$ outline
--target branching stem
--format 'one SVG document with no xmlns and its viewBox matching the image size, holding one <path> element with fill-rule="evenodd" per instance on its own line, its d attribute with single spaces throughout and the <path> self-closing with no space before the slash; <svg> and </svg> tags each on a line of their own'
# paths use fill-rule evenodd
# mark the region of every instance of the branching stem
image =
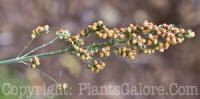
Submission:
<svg viewBox="0 0 200 99">
<path fill-rule="evenodd" d="M 46 53 L 38 54 L 30 56 L 27 56 L 16 58 L 6 60 L 0 61 L 0 65 L 4 65 L 9 64 L 16 63 L 20 61 L 26 61 L 33 57 L 34 56 L 40 57 L 51 56 L 59 54 L 70 53 L 74 51 L 71 49 L 62 49 L 64 50 L 59 50 L 53 51 Z M 127 41 L 128 40 L 120 40 L 122 41 L 118 41 L 116 42 L 112 41 L 104 43 L 94 44 L 96 45 L 90 45 L 83 48 L 85 49 L 90 49 L 94 47 L 102 47 L 107 45 L 111 45 L 119 43 L 123 43 Z"/>
<path fill-rule="evenodd" d="M 29 47 L 33 40 L 30 40 L 28 43 L 18 55 L 17 57 L 20 57 L 28 47 Z"/>
<path fill-rule="evenodd" d="M 27 56 L 32 53 L 44 47 L 50 45 L 48 44 L 52 44 L 55 40 L 56 42 L 57 38 L 55 38 L 49 42 L 38 47 L 34 49 L 22 56 L 23 57 Z"/>
</svg>

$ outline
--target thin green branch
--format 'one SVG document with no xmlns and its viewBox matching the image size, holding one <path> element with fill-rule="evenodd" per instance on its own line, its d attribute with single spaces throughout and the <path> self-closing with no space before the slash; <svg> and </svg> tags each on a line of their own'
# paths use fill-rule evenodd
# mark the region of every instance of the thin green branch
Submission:
<svg viewBox="0 0 200 99">
<path fill-rule="evenodd" d="M 36 70 L 42 74 L 44 76 L 48 78 L 57 84 L 59 84 L 59 82 L 54 79 L 54 78 L 43 72 L 39 69 L 36 68 Z"/>
<path fill-rule="evenodd" d="M 30 40 L 28 43 L 18 55 L 17 57 L 20 57 L 28 47 L 29 47 L 33 40 Z"/>
<path fill-rule="evenodd" d="M 45 44 L 42 45 L 34 49 L 22 56 L 23 57 L 27 56 L 32 53 L 44 47 L 50 45 L 48 44 L 52 44 L 55 40 L 56 42 L 57 38 L 54 38 L 54 39 Z"/>
<path fill-rule="evenodd" d="M 52 77 L 47 74 L 36 68 L 34 70 L 38 71 L 39 73 L 51 80 L 57 84 L 59 84 L 59 82 L 57 81 Z M 22 61 L 19 63 L 22 63 L 29 67 L 32 67 L 27 63 Z"/>
</svg>

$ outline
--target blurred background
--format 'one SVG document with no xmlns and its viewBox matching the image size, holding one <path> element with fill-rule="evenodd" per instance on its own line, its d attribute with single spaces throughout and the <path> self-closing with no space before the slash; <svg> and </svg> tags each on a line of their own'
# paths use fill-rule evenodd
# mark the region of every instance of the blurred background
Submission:
<svg viewBox="0 0 200 99">
<path fill-rule="evenodd" d="M 112 55 L 104 60 L 107 64 L 105 69 L 101 72 L 96 74 L 96 73 L 90 71 L 86 68 L 87 64 L 83 62 L 71 55 L 65 54 L 41 58 L 41 64 L 39 68 L 46 73 L 50 75 L 60 82 L 67 82 L 71 88 L 72 95 L 54 97 L 57 99 L 64 99 L 68 98 L 73 99 L 150 99 L 199 99 L 199 96 L 135 96 L 129 95 L 125 96 L 121 95 L 117 96 L 108 96 L 110 95 L 97 96 L 79 95 L 78 84 L 84 82 L 91 82 L 95 85 L 104 85 L 108 84 L 119 85 L 123 83 L 128 83 L 132 85 L 139 83 L 146 85 L 162 85 L 168 88 L 169 84 L 175 82 L 181 85 L 191 85 L 200 86 L 200 60 L 199 44 L 200 40 L 199 38 L 200 16 L 200 0 L 0 0 L 0 60 L 3 60 L 15 57 L 21 51 L 24 46 L 30 39 L 30 34 L 33 29 L 39 25 L 49 24 L 51 32 L 47 35 L 42 35 L 33 42 L 29 50 L 51 40 L 55 35 L 54 31 L 60 28 L 68 29 L 73 35 L 79 33 L 81 29 L 85 29 L 87 25 L 99 20 L 103 20 L 108 27 L 126 27 L 130 24 L 141 24 L 144 20 L 148 20 L 156 24 L 160 24 L 164 23 L 171 24 L 188 29 L 189 28 L 193 29 L 196 33 L 196 37 L 194 38 L 185 40 L 182 44 L 177 44 L 176 46 L 172 46 L 162 54 L 157 53 L 152 55 L 137 55 L 134 61 L 127 60 L 117 56 Z M 0 86 L 2 90 L 3 83 L 8 82 L 18 86 L 27 85 L 42 85 L 44 82 L 46 87 L 54 83 L 37 72 L 26 67 L 22 64 L 11 64 L 6 66 L 0 66 Z M 35 53 L 42 53 L 58 49 L 66 42 L 59 40 L 53 44 L 40 50 Z M 12 99 L 17 97 L 15 96 L 5 96 L 1 89 L 0 94 L 0 99 Z M 33 96 L 32 99 L 46 99 L 46 97 L 37 96 Z M 94 40 L 94 38 L 90 38 L 86 41 Z"/>
</svg>

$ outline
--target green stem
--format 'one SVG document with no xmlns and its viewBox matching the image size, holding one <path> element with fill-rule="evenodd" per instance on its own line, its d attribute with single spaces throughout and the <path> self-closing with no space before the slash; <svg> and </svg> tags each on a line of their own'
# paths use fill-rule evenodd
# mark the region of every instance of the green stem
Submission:
<svg viewBox="0 0 200 99">
<path fill-rule="evenodd" d="M 17 63 L 20 61 L 26 61 L 33 57 L 34 56 L 40 57 L 51 56 L 59 54 L 68 53 L 73 52 L 73 50 L 71 49 L 66 49 L 62 50 L 59 50 L 53 51 L 46 53 L 38 54 L 30 56 L 19 57 L 11 59 L 0 61 L 0 65 L 4 65 L 8 64 Z M 94 44 L 96 45 L 90 45 L 83 48 L 85 49 L 90 49 L 94 47 L 102 47 L 107 45 L 111 45 L 119 43 L 123 43 L 129 40 L 120 40 L 122 41 L 118 41 L 116 42 L 112 41 L 104 43 Z"/>
<path fill-rule="evenodd" d="M 65 49 L 63 50 L 58 50 L 47 53 L 44 53 L 30 56 L 23 57 L 10 59 L 6 60 L 0 61 L 0 65 L 4 65 L 9 64 L 16 63 L 20 61 L 26 61 L 33 57 L 34 56 L 40 57 L 49 56 L 60 54 L 65 53 L 72 51 L 73 50 Z"/>
<path fill-rule="evenodd" d="M 17 57 L 20 57 L 27 48 L 29 47 L 33 40 L 29 41 L 28 43 L 18 55 Z"/>
<path fill-rule="evenodd" d="M 43 72 L 39 69 L 36 68 L 37 71 L 41 73 L 39 74 L 41 74 L 51 80 L 57 84 L 59 84 L 59 82 L 55 80 L 55 79 L 44 72 Z"/>
<path fill-rule="evenodd" d="M 34 49 L 22 56 L 23 57 L 27 56 L 32 53 L 48 45 L 53 43 L 53 42 L 57 40 L 57 38 L 55 38 L 49 42 L 38 47 Z"/>
</svg>

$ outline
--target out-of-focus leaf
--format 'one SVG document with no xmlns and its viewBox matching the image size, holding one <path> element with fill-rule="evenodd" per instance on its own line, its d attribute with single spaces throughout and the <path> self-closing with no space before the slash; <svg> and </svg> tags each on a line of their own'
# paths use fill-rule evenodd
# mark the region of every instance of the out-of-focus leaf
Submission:
<svg viewBox="0 0 200 99">
<path fill-rule="evenodd" d="M 60 62 L 64 68 L 66 68 L 69 72 L 69 73 L 73 75 L 77 75 L 80 71 L 81 69 L 79 61 L 73 56 L 68 54 L 66 54 L 60 57 Z"/>
</svg>

